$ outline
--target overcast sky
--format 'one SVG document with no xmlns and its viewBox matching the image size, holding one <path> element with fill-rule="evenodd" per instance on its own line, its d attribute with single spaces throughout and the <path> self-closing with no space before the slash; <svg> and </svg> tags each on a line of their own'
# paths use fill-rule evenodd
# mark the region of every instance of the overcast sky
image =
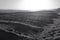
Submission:
<svg viewBox="0 0 60 40">
<path fill-rule="evenodd" d="M 0 0 L 0 9 L 11 9 L 24 10 L 29 10 L 33 11 L 42 10 L 49 9 L 60 8 L 60 0 Z"/>
</svg>

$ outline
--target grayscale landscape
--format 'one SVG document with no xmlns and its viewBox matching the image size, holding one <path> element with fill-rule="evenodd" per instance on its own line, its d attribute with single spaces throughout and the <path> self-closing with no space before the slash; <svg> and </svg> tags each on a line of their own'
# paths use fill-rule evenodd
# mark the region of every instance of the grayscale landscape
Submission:
<svg viewBox="0 0 60 40">
<path fill-rule="evenodd" d="M 49 10 L 36 11 L 34 12 L 30 11 L 18 10 L 0 10 L 0 38 L 3 40 L 59 40 L 60 36 L 60 8 L 57 9 Z"/>
</svg>

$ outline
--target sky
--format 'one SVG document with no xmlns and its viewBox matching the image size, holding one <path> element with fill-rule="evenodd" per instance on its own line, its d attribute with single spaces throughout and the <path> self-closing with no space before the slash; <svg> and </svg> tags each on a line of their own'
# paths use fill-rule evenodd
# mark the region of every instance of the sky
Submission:
<svg viewBox="0 0 60 40">
<path fill-rule="evenodd" d="M 0 0 L 0 9 L 8 9 L 21 10 L 26 10 L 35 11 L 42 10 L 46 10 L 51 9 L 60 8 L 60 0 Z"/>
</svg>

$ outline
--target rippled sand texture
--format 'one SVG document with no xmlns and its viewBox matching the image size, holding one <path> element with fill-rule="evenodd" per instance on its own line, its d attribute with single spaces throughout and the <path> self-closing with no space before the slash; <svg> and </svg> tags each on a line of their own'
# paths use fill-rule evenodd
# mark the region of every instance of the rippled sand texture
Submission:
<svg viewBox="0 0 60 40">
<path fill-rule="evenodd" d="M 47 13 L 42 13 L 44 12 L 41 13 L 37 12 L 33 13 L 35 12 L 31 13 L 25 13 L 21 12 L 23 13 L 0 13 L 0 20 L 6 21 L 4 20 L 8 21 L 12 21 L 17 23 L 21 23 L 25 24 L 23 23 L 28 24 L 35 26 L 42 26 L 47 24 L 52 23 L 52 18 L 54 18 L 58 15 L 55 13 L 49 13 L 51 12 Z"/>
<path fill-rule="evenodd" d="M 0 29 L 5 30 L 6 32 L 10 32 L 13 33 L 19 36 L 23 36 L 23 37 L 32 38 L 32 39 L 38 39 L 38 40 L 43 37 L 43 35 L 46 36 L 44 34 L 47 33 L 49 30 L 53 28 L 50 27 L 51 24 L 54 24 L 54 19 L 56 19 L 58 17 L 58 14 L 54 12 L 15 12 L 15 13 L 0 13 Z M 50 28 L 50 29 L 49 29 Z"/>
</svg>

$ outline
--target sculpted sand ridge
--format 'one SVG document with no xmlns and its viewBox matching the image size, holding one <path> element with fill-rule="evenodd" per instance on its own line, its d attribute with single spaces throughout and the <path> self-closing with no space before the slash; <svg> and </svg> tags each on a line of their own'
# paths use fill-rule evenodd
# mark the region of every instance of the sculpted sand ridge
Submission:
<svg viewBox="0 0 60 40">
<path fill-rule="evenodd" d="M 43 14 L 38 12 L 38 11 L 37 14 L 36 13 L 22 13 L 23 12 L 19 13 L 18 11 L 17 13 L 11 13 L 11 14 L 9 13 L 9 14 L 8 13 L 4 13 L 2 14 L 2 13 L 0 13 L 0 29 L 6 30 L 7 32 L 11 32 L 17 34 L 18 36 L 23 36 L 28 38 L 32 38 L 32 39 L 39 39 L 39 38 L 42 38 L 43 36 L 45 36 L 46 32 L 48 34 L 48 32 L 52 31 L 50 29 L 54 29 L 52 27 L 50 27 L 50 29 L 49 28 L 48 26 L 52 26 L 53 25 L 54 26 L 53 24 L 54 24 L 54 20 L 53 19 L 58 17 L 58 14 L 57 13 L 50 13 L 49 11 L 48 13 L 43 13 Z M 56 22 L 56 21 L 55 21 Z M 52 25 L 51 24 L 52 24 Z M 46 39 L 46 38 L 45 38 Z"/>
</svg>

